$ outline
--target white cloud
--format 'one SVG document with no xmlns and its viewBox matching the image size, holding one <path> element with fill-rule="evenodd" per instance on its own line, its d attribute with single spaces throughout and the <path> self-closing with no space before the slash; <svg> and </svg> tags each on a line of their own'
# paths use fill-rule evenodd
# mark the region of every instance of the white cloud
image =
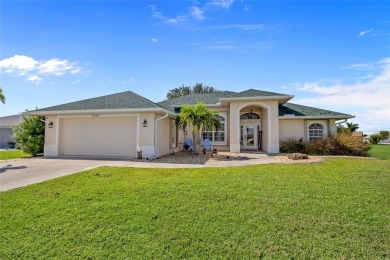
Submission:
<svg viewBox="0 0 390 260">
<path fill-rule="evenodd" d="M 181 22 L 185 21 L 186 17 L 184 16 L 178 16 L 174 18 L 170 18 L 166 17 L 160 12 L 154 11 L 152 16 L 156 18 L 161 20 L 163 22 L 169 24 L 177 24 Z"/>
<path fill-rule="evenodd" d="M 16 71 L 22 72 L 23 71 L 28 71 L 33 70 L 37 67 L 38 61 L 36 61 L 32 58 L 27 56 L 21 55 L 14 55 L 13 57 L 7 58 L 4 59 L 0 61 L 0 67 L 3 72 L 3 69 L 5 73 L 12 73 Z"/>
<path fill-rule="evenodd" d="M 364 63 L 360 63 L 358 64 L 353 64 L 346 67 L 347 69 L 362 70 L 371 70 L 375 69 L 375 67 L 373 63 L 363 64 Z"/>
<path fill-rule="evenodd" d="M 370 29 L 365 31 L 361 31 L 359 34 L 360 37 L 362 37 L 369 33 L 373 32 L 373 28 Z"/>
<path fill-rule="evenodd" d="M 204 16 L 204 12 L 197 6 L 191 6 L 190 8 L 190 12 L 192 16 L 193 16 L 197 19 L 199 20 L 203 20 L 205 18 Z"/>
<path fill-rule="evenodd" d="M 312 95 L 306 98 L 294 99 L 296 103 L 319 107 L 340 112 L 356 115 L 356 118 L 349 121 L 360 124 L 360 128 L 365 132 L 369 134 L 381 130 L 390 129 L 390 58 L 386 58 L 376 63 L 378 67 L 378 71 L 377 75 L 372 76 L 363 82 L 357 81 L 352 84 L 335 83 L 330 84 L 325 81 L 297 83 L 291 85 L 299 91 Z"/>
<path fill-rule="evenodd" d="M 250 8 L 249 7 L 247 4 L 245 4 L 244 9 L 244 11 L 249 11 Z"/>
<path fill-rule="evenodd" d="M 152 38 L 152 42 L 154 43 L 158 43 L 156 42 L 160 41 L 156 38 Z"/>
<path fill-rule="evenodd" d="M 27 80 L 32 82 L 37 83 L 43 80 L 41 79 L 43 78 L 38 77 L 40 76 L 34 75 L 33 76 L 29 76 L 27 79 Z"/>
<path fill-rule="evenodd" d="M 234 0 L 214 0 L 206 4 L 209 6 L 214 6 L 220 8 L 229 9 L 232 4 L 233 4 Z"/>
<path fill-rule="evenodd" d="M 24 76 L 26 80 L 31 81 L 37 83 L 43 80 L 43 76 L 61 76 L 67 73 L 73 74 L 77 74 L 81 72 L 82 68 L 78 66 L 76 62 L 70 62 L 67 60 L 53 59 L 38 61 L 30 57 L 22 55 L 14 55 L 13 57 L 7 58 L 0 61 L 0 68 L 2 72 L 9 74 L 13 74 L 19 76 Z"/>
</svg>

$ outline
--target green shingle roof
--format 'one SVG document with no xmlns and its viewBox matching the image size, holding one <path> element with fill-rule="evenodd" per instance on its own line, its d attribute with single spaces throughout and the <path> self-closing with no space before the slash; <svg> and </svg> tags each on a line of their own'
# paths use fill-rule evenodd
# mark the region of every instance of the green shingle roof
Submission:
<svg viewBox="0 0 390 260">
<path fill-rule="evenodd" d="M 176 107 L 180 107 L 184 105 L 184 104 L 193 105 L 197 104 L 199 102 L 209 105 L 218 103 L 220 98 L 225 98 L 232 97 L 237 94 L 236 92 L 226 91 L 220 91 L 222 92 L 206 93 L 201 93 L 191 94 L 184 96 L 176 98 L 163 101 L 158 103 L 159 104 L 163 106 Z"/>
<path fill-rule="evenodd" d="M 277 93 L 273 92 L 271 92 L 260 90 L 253 89 L 249 89 L 247 90 L 242 92 L 236 93 L 234 97 L 256 97 L 273 96 L 285 96 L 287 97 L 289 95 Z"/>
<path fill-rule="evenodd" d="M 230 91 L 224 91 L 212 93 L 199 93 L 191 94 L 184 96 L 163 101 L 158 103 L 159 104 L 165 106 L 176 107 L 180 107 L 185 104 L 192 105 L 198 104 L 196 103 L 201 102 L 207 105 L 217 104 L 221 98 L 238 98 L 253 97 L 276 96 L 284 96 L 288 97 L 288 95 L 272 92 L 263 91 L 261 90 L 250 89 L 239 93 Z"/>
<path fill-rule="evenodd" d="M 339 117 L 341 116 L 345 116 L 346 118 L 353 117 L 352 115 L 346 114 L 341 113 L 328 110 L 321 109 L 312 107 L 295 104 L 286 102 L 282 105 L 279 106 L 279 116 L 291 115 L 298 116 L 330 116 L 328 117 L 335 116 Z"/>
<path fill-rule="evenodd" d="M 108 109 L 125 109 L 148 108 L 162 108 L 175 111 L 171 108 L 164 107 L 149 100 L 131 91 L 123 92 L 94 98 L 78 101 L 60 105 L 44 108 L 36 111 L 57 111 L 80 110 Z"/>
<path fill-rule="evenodd" d="M 239 93 L 230 91 L 224 91 L 212 93 L 207 93 L 193 94 L 164 101 L 155 103 L 131 91 L 124 92 L 83 100 L 36 110 L 41 112 L 48 111 L 64 111 L 91 110 L 114 109 L 143 109 L 148 108 L 165 109 L 174 112 L 179 112 L 179 109 L 185 104 L 194 105 L 201 102 L 207 105 L 217 104 L 221 98 L 239 98 L 252 97 L 275 96 L 284 96 L 289 97 L 288 95 L 258 90 L 250 89 Z M 279 106 L 279 116 L 289 115 L 300 116 L 338 116 L 336 117 L 344 116 L 347 118 L 353 117 L 350 115 L 332 111 L 290 103 L 285 103 Z"/>
</svg>

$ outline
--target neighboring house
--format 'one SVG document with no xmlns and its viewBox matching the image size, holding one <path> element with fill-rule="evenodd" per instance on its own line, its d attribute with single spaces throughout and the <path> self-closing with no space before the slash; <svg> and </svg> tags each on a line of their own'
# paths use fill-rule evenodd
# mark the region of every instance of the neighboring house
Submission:
<svg viewBox="0 0 390 260">
<path fill-rule="evenodd" d="M 13 132 L 12 127 L 14 127 L 18 125 L 22 122 L 23 122 L 23 117 L 20 115 L 14 115 L 10 116 L 0 117 L 0 148 L 9 148 L 9 143 L 15 142 L 16 141 L 12 138 Z"/>
<path fill-rule="evenodd" d="M 363 132 L 361 131 L 354 131 L 356 132 L 352 132 L 351 135 L 355 137 L 359 137 L 363 139 Z"/>
<path fill-rule="evenodd" d="M 214 131 L 207 129 L 202 133 L 203 137 L 211 139 L 215 149 L 236 152 L 247 150 L 262 150 L 269 153 L 278 153 L 280 140 L 289 137 L 301 138 L 306 141 L 324 137 L 336 132 L 336 120 L 353 118 L 355 116 L 296 104 L 287 102 L 294 96 L 251 89 L 242 92 L 225 91 L 213 93 L 193 94 L 156 103 L 130 91 L 89 99 L 28 112 L 29 114 L 46 116 L 45 156 L 96 156 L 135 157 L 138 150 L 142 150 L 143 157 L 151 158 L 178 151 L 185 138 L 192 138 L 191 129 L 177 129 L 175 122 L 177 115 L 184 104 L 194 105 L 199 102 L 203 102 L 208 108 L 219 111 L 222 126 Z"/>
</svg>

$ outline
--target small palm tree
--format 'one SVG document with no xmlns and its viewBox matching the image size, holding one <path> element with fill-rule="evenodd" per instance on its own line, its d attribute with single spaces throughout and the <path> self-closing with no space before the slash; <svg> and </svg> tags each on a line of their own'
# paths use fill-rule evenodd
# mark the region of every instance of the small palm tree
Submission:
<svg viewBox="0 0 390 260">
<path fill-rule="evenodd" d="M 4 96 L 2 88 L 0 86 L 0 100 L 4 105 L 5 103 L 5 96 Z"/>
<path fill-rule="evenodd" d="M 359 127 L 359 124 L 355 124 L 351 122 L 349 123 L 350 122 L 346 122 L 347 127 L 350 131 L 351 133 L 356 131 Z"/>
<path fill-rule="evenodd" d="M 199 102 L 199 103 L 192 107 L 192 106 L 185 104 L 181 109 L 176 121 L 178 126 L 185 130 L 187 126 L 192 126 L 193 131 L 193 143 L 196 144 L 196 134 L 199 134 L 199 138 L 202 129 L 207 128 L 215 129 L 216 127 L 220 125 L 219 115 L 217 111 L 209 110 L 206 107 L 203 103 Z"/>
</svg>

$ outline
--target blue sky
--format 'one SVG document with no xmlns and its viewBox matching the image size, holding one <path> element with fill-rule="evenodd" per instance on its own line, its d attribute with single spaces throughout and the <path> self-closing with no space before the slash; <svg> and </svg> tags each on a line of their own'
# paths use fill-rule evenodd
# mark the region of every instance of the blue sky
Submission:
<svg viewBox="0 0 390 260">
<path fill-rule="evenodd" d="M 361 130 L 368 133 L 390 128 L 390 1 L 275 1 L 212 0 L 204 1 L 1 1 L 1 17 L 0 84 L 6 97 L 6 104 L 0 106 L 2 116 L 19 113 L 27 109 L 40 108 L 123 91 L 131 90 L 154 101 L 162 101 L 169 90 L 182 85 L 194 85 L 197 81 L 221 90 L 241 91 L 252 88 L 296 95 L 292 102 L 356 115 L 352 122 L 360 124 Z"/>
</svg>

